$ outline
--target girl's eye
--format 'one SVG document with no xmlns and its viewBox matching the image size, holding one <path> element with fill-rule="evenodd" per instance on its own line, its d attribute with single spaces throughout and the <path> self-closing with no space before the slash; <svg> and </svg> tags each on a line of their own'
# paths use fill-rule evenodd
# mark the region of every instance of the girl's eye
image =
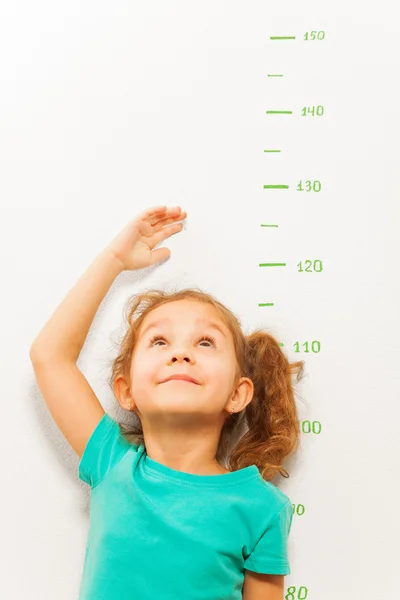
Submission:
<svg viewBox="0 0 400 600">
<path fill-rule="evenodd" d="M 205 335 L 206 336 L 202 336 L 198 341 L 207 341 L 211 343 L 211 344 L 215 346 L 216 345 L 216 341 L 215 338 L 211 336 Z M 151 345 L 155 342 L 162 340 L 166 341 L 164 340 L 166 339 L 162 336 L 160 335 L 156 335 L 150 340 L 149 345 Z"/>
</svg>

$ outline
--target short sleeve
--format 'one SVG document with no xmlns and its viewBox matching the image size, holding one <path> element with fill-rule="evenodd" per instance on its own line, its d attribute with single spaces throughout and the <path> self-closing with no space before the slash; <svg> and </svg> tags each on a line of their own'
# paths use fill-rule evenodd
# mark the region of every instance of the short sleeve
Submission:
<svg viewBox="0 0 400 600">
<path fill-rule="evenodd" d="M 289 499 L 271 520 L 249 556 L 245 559 L 244 566 L 246 569 L 265 574 L 273 574 L 290 575 L 290 567 L 288 557 L 288 537 L 290 532 L 293 516 L 293 508 Z"/>
<path fill-rule="evenodd" d="M 105 413 L 93 431 L 86 445 L 79 464 L 78 470 L 79 478 L 88 484 L 93 488 L 104 479 L 109 472 L 124 456 L 130 449 L 138 447 L 128 442 L 123 436 L 121 426 L 106 413 Z"/>
</svg>

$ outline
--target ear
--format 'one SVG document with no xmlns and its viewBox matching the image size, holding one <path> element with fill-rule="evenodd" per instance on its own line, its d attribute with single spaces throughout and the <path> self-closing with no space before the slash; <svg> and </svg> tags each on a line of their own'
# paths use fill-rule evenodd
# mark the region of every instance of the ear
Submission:
<svg viewBox="0 0 400 600">
<path fill-rule="evenodd" d="M 122 376 L 118 376 L 114 383 L 114 393 L 121 407 L 125 409 L 130 411 L 134 410 L 136 406 L 134 402 L 128 385 L 126 381 Z"/>
<path fill-rule="evenodd" d="M 241 377 L 237 385 L 234 393 L 227 404 L 226 408 L 231 413 L 233 408 L 235 413 L 241 412 L 250 403 L 253 398 L 254 392 L 254 385 L 251 379 L 245 377 Z"/>
</svg>

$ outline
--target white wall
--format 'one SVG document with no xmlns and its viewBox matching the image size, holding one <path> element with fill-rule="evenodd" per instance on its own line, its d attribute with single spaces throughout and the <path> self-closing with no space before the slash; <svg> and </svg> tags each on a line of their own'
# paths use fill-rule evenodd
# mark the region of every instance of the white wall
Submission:
<svg viewBox="0 0 400 600">
<path fill-rule="evenodd" d="M 385 600 L 397 596 L 400 529 L 395 504 L 400 490 L 398 424 L 400 415 L 399 342 L 399 99 L 400 29 L 397 4 L 386 0 L 370 7 L 358 0 L 325 3 L 216 0 L 134 2 L 15 0 L 0 7 L 0 242 L 2 281 L 1 309 L 2 433 L 1 558 L 0 597 L 9 600 L 70 600 L 78 596 L 88 526 L 89 489 L 77 476 L 78 458 L 55 425 L 39 393 L 29 358 L 29 346 L 59 303 L 97 254 L 136 213 L 152 205 L 180 205 L 189 213 L 184 232 L 167 240 L 172 259 L 147 273 L 123 273 L 116 281 L 96 317 L 78 363 L 107 411 L 123 420 L 106 382 L 113 344 L 122 325 L 122 308 L 129 295 L 149 287 L 196 285 L 210 291 L 237 313 L 247 330 L 264 325 L 280 339 L 290 360 L 306 360 L 306 377 L 297 389 L 300 418 L 320 425 L 321 433 L 302 433 L 302 452 L 288 467 L 291 477 L 279 486 L 305 514 L 295 515 L 290 540 L 291 575 L 286 578 L 287 587 L 296 586 L 293 598 L 315 600 Z M 299 180 L 321 181 L 321 192 L 296 192 Z M 302 107 L 323 105 L 324 116 L 301 117 Z M 304 33 L 312 30 L 325 32 L 324 40 L 303 41 Z M 263 184 L 289 184 L 289 190 L 265 190 Z M 273 35 L 296 35 L 296 41 L 270 41 Z M 294 111 L 292 115 L 266 115 L 269 109 Z M 285 267 L 259 268 L 259 263 L 285 263 Z M 299 270 L 309 259 L 311 272 Z M 262 228 L 261 223 L 278 224 L 278 228 Z M 282 73 L 283 78 L 269 78 L 267 73 Z M 281 153 L 264 153 L 264 149 L 282 149 Z"/>
</svg>

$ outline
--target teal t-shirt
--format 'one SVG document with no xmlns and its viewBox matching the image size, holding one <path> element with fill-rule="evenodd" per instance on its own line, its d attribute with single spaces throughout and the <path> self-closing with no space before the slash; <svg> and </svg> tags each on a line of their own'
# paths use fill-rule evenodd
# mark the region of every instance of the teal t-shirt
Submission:
<svg viewBox="0 0 400 600">
<path fill-rule="evenodd" d="M 288 555 L 288 540 L 293 514 L 292 505 L 288 497 L 273 484 L 263 479 L 256 465 L 220 475 L 196 475 L 172 469 L 149 458 L 143 445 L 135 445 L 126 440 L 118 423 L 105 412 L 87 443 L 79 464 L 79 478 L 91 486 L 90 523 L 79 600 L 241 600 L 245 569 L 266 574 L 290 574 Z"/>
</svg>

